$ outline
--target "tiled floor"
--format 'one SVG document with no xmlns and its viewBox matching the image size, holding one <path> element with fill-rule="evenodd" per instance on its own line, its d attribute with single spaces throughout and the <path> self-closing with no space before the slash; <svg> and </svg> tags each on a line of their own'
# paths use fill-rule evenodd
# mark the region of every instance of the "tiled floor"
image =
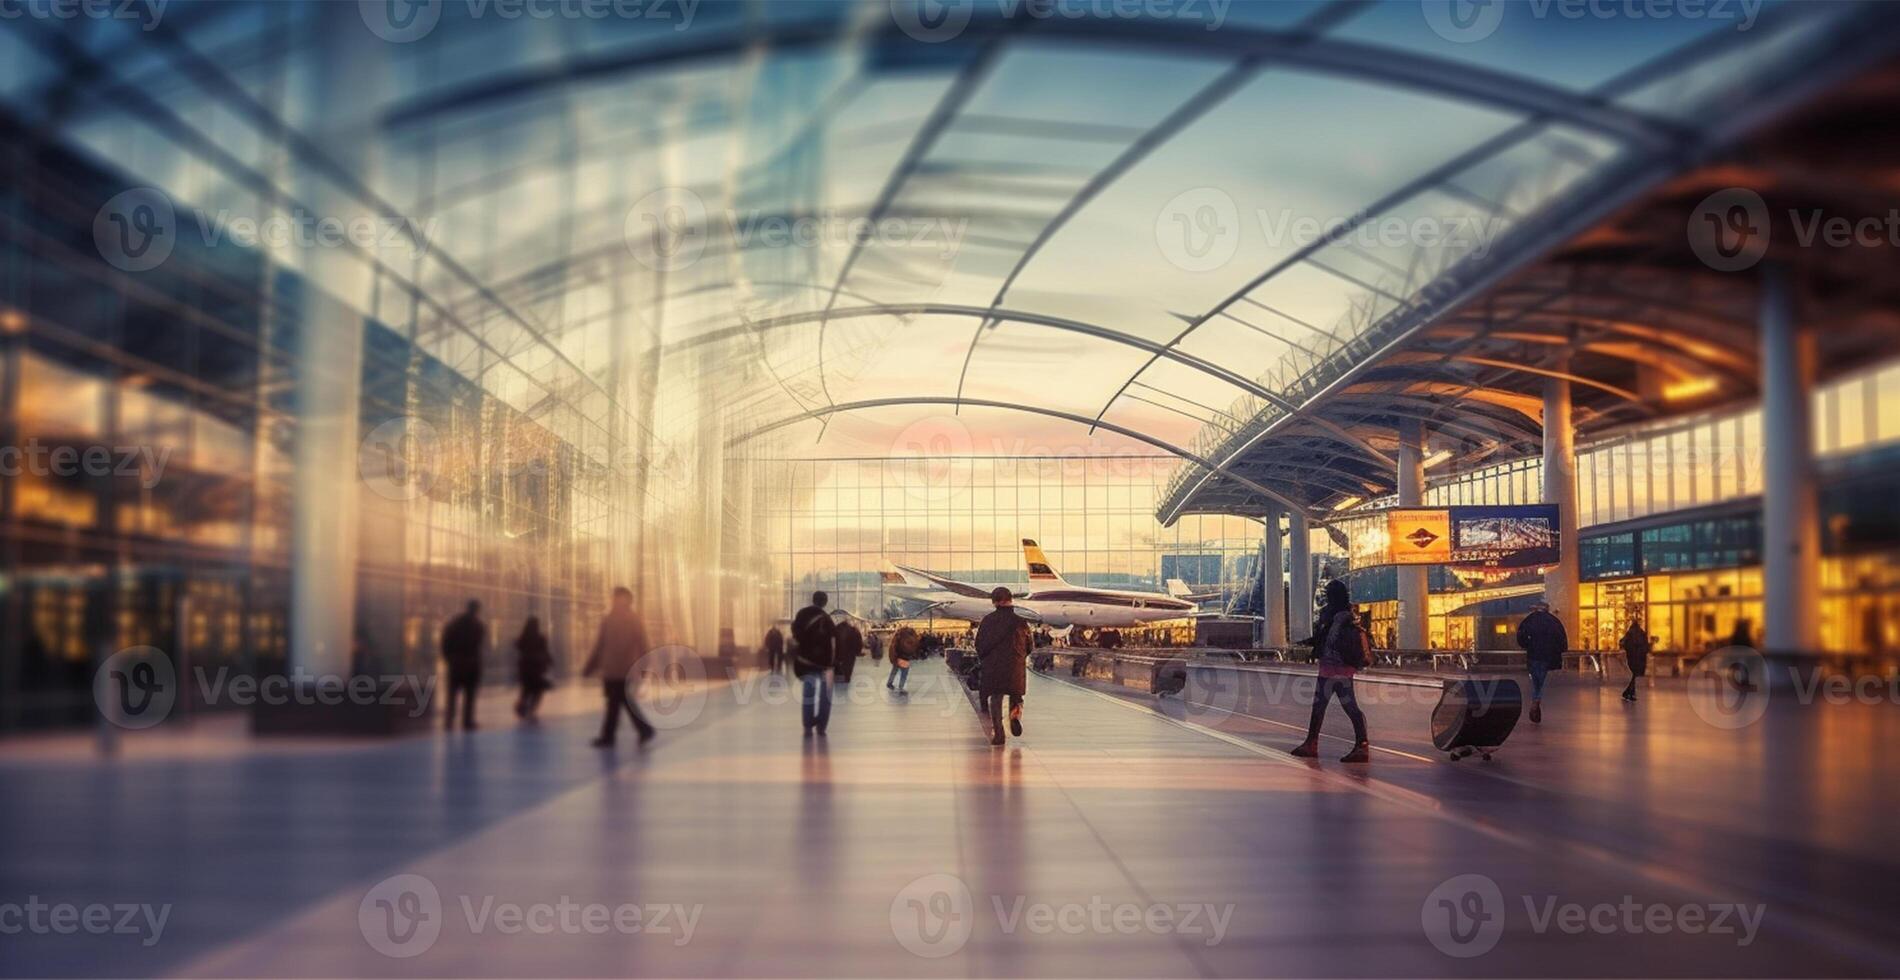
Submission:
<svg viewBox="0 0 1900 980">
<path fill-rule="evenodd" d="M 495 709 L 485 730 L 380 742 L 254 741 L 221 724 L 128 736 L 119 757 L 101 761 L 79 738 L 0 744 L 0 902 L 169 905 L 163 935 L 0 935 L 0 973 L 11 975 L 376 976 L 738 976 L 1893 975 L 1900 972 L 1895 863 L 1884 826 L 1897 794 L 1875 747 L 1895 744 L 1891 706 L 1778 709 L 1747 732 L 1720 731 L 1698 722 L 1679 692 L 1660 684 L 1633 710 L 1590 684 L 1556 690 L 1544 726 L 1522 728 L 1495 762 L 1446 763 L 1430 750 L 1418 706 L 1371 707 L 1379 758 L 1365 767 L 1305 763 L 1282 754 L 1305 710 L 1293 702 L 1246 717 L 1184 713 L 1178 703 L 1032 677 L 1026 737 L 1001 750 L 989 747 L 968 702 L 933 661 L 913 672 L 911 698 L 892 698 L 868 670 L 840 701 L 827 739 L 804 740 L 786 687 L 754 678 L 714 692 L 648 749 L 590 750 L 586 692 L 570 690 L 541 728 L 517 728 Z M 1655 924 L 1695 925 L 1701 915 L 1739 931 L 1657 932 Z M 1749 934 L 1730 902 L 1762 917 Z"/>
</svg>

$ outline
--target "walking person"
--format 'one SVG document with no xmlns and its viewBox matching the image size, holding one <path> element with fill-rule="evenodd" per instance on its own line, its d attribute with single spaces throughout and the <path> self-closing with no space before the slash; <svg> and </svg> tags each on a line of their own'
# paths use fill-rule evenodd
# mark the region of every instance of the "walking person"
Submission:
<svg viewBox="0 0 1900 980">
<path fill-rule="evenodd" d="M 552 686 L 549 676 L 552 665 L 552 657 L 546 636 L 541 631 L 538 618 L 530 616 L 525 622 L 522 631 L 515 641 L 517 671 L 520 693 L 515 709 L 518 717 L 528 723 L 538 723 L 538 708 L 544 694 Z"/>
<path fill-rule="evenodd" d="M 1334 579 L 1324 587 L 1325 603 L 1317 615 L 1314 634 L 1298 643 L 1314 648 L 1318 674 L 1306 739 L 1290 753 L 1301 758 L 1317 758 L 1319 736 L 1330 701 L 1337 697 L 1353 728 L 1355 745 L 1340 761 L 1346 763 L 1369 763 L 1369 739 L 1365 716 L 1357 703 L 1354 682 L 1356 671 L 1370 665 L 1371 636 L 1351 602 L 1349 589 L 1343 581 Z"/>
<path fill-rule="evenodd" d="M 1527 653 L 1527 665 L 1532 685 L 1532 700 L 1528 718 L 1532 723 L 1541 724 L 1541 699 L 1549 671 L 1562 669 L 1564 652 L 1568 649 L 1569 641 L 1565 627 L 1551 612 L 1547 602 L 1537 602 L 1519 626 L 1517 637 L 1518 644 Z"/>
<path fill-rule="evenodd" d="M 613 590 L 611 609 L 602 620 L 594 647 L 582 671 L 583 678 L 600 671 L 606 708 L 599 736 L 591 744 L 597 748 L 611 748 L 615 743 L 620 713 L 624 711 L 631 719 L 642 745 L 654 738 L 655 730 L 629 696 L 629 673 L 649 649 L 643 622 L 633 608 L 633 592 L 621 585 Z"/>
<path fill-rule="evenodd" d="M 1633 620 L 1623 636 L 1620 644 L 1631 672 L 1631 679 L 1622 694 L 1623 701 L 1634 703 L 1637 699 L 1635 691 L 1637 680 L 1646 675 L 1648 658 L 1652 645 L 1651 639 L 1645 631 L 1640 620 Z"/>
<path fill-rule="evenodd" d="M 774 625 L 766 632 L 763 643 L 769 671 L 776 674 L 781 670 L 784 657 L 785 640 L 783 633 Z"/>
<path fill-rule="evenodd" d="M 887 677 L 886 687 L 901 695 L 907 694 L 906 687 L 911 664 L 917 653 L 920 641 L 919 634 L 912 628 L 907 626 L 899 629 L 893 634 L 890 645 L 891 663 L 890 673 Z"/>
<path fill-rule="evenodd" d="M 857 659 L 863 655 L 865 640 L 863 634 L 855 625 L 850 614 L 838 611 L 833 636 L 833 683 L 848 685 L 851 681 Z"/>
<path fill-rule="evenodd" d="M 805 736 L 825 736 L 830 714 L 832 693 L 831 671 L 835 657 L 834 644 L 834 623 L 825 610 L 829 595 L 822 591 L 812 593 L 811 604 L 798 612 L 791 625 L 793 644 L 791 669 L 801 683 L 801 718 Z"/>
<path fill-rule="evenodd" d="M 1028 622 L 1017 615 L 1013 606 L 1013 595 L 1007 587 L 998 586 L 990 593 L 995 609 L 982 620 L 976 631 L 975 645 L 980 674 L 979 693 L 991 722 L 992 733 L 991 744 L 997 746 L 1005 744 L 1003 712 L 1004 698 L 1009 698 L 1009 733 L 1020 738 L 1023 731 L 1021 721 L 1026 685 L 1027 659 L 1033 647 L 1033 639 Z"/>
<path fill-rule="evenodd" d="M 475 699 L 480 683 L 483 653 L 486 642 L 486 629 L 479 616 L 481 606 L 478 600 L 470 599 L 463 613 L 450 620 L 445 626 L 440 639 L 441 654 L 448 669 L 448 691 L 444 717 L 444 730 L 454 727 L 456 701 L 459 694 L 462 700 L 462 725 L 465 730 L 475 730 Z"/>
</svg>

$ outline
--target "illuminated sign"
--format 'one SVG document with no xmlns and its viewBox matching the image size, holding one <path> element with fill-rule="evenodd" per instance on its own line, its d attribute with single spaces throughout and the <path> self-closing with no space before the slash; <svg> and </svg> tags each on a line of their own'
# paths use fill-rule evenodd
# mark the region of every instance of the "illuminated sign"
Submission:
<svg viewBox="0 0 1900 980">
<path fill-rule="evenodd" d="M 1355 569 L 1388 565 L 1447 565 L 1470 568 L 1501 569 L 1529 568 L 1554 564 L 1559 560 L 1558 512 L 1555 505 L 1440 507 L 1436 508 L 1402 508 L 1357 515 L 1335 522 L 1334 526 L 1346 536 L 1351 563 Z"/>
<path fill-rule="evenodd" d="M 1386 512 L 1389 563 L 1403 565 L 1442 564 L 1451 562 L 1453 553 L 1453 527 L 1450 512 L 1442 509 L 1400 509 Z"/>
</svg>

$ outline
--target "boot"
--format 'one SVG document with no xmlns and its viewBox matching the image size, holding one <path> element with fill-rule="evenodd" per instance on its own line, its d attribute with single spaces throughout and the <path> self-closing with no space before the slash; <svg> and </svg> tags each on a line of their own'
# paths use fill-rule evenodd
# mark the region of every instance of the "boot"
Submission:
<svg viewBox="0 0 1900 980">
<path fill-rule="evenodd" d="M 1296 747 L 1290 750 L 1290 754 L 1296 757 L 1307 758 L 1317 758 L 1317 738 L 1309 735 L 1306 740 Z"/>
<path fill-rule="evenodd" d="M 1339 760 L 1343 763 L 1369 763 L 1369 743 L 1365 741 L 1360 741 L 1355 743 L 1351 751 Z"/>
<path fill-rule="evenodd" d="M 1541 700 L 1533 700 L 1529 712 L 1529 720 L 1535 724 L 1541 724 Z"/>
<path fill-rule="evenodd" d="M 1012 710 L 1010 714 L 1009 728 L 1012 736 L 1020 737 L 1023 733 L 1023 728 L 1021 723 L 1022 705 L 1017 705 Z"/>
</svg>

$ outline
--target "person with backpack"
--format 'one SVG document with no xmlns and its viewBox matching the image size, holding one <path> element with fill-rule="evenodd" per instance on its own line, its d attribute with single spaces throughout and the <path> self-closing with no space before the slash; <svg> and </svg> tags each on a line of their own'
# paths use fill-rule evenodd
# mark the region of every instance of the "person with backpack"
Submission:
<svg viewBox="0 0 1900 980">
<path fill-rule="evenodd" d="M 1314 634 L 1300 643 L 1314 648 L 1318 674 L 1307 736 L 1291 753 L 1295 757 L 1314 758 L 1318 753 L 1318 740 L 1329 702 L 1334 697 L 1338 698 L 1354 729 L 1354 746 L 1340 761 L 1347 763 L 1369 763 L 1369 742 L 1365 716 L 1355 700 L 1354 677 L 1357 671 L 1370 665 L 1371 635 L 1361 624 L 1345 582 L 1336 579 L 1327 583 L 1324 590 L 1325 603 L 1316 618 Z"/>
<path fill-rule="evenodd" d="M 1647 661 L 1651 648 L 1651 639 L 1644 630 L 1640 621 L 1632 620 L 1621 641 L 1621 647 L 1625 654 L 1627 664 L 1631 672 L 1631 679 L 1622 694 L 1623 701 L 1633 703 L 1637 700 L 1635 690 L 1637 680 L 1646 675 Z"/>
<path fill-rule="evenodd" d="M 894 633 L 890 644 L 891 660 L 891 668 L 887 680 L 886 687 L 901 695 L 908 694 L 905 689 L 912 660 L 916 655 L 921 640 L 915 629 L 907 626 L 899 629 Z"/>
<path fill-rule="evenodd" d="M 1531 611 L 1520 624 L 1517 635 L 1518 644 L 1527 653 L 1527 665 L 1532 685 L 1532 700 L 1528 715 L 1530 722 L 1541 725 L 1541 698 L 1549 671 L 1562 671 L 1564 652 L 1568 649 L 1569 638 L 1561 621 L 1551 613 L 1548 603 L 1540 601 L 1534 604 Z"/>
<path fill-rule="evenodd" d="M 812 593 L 810 605 L 799 611 L 791 625 L 793 644 L 791 669 L 801 683 L 801 715 L 805 736 L 825 736 L 830 714 L 832 689 L 831 672 L 834 660 L 834 623 L 825 610 L 829 595 L 822 591 Z"/>
<path fill-rule="evenodd" d="M 529 616 L 515 643 L 520 694 L 516 706 L 517 717 L 528 723 L 538 723 L 538 708 L 543 696 L 552 686 L 549 676 L 553 662 L 547 637 L 541 631 L 538 617 Z"/>
</svg>

